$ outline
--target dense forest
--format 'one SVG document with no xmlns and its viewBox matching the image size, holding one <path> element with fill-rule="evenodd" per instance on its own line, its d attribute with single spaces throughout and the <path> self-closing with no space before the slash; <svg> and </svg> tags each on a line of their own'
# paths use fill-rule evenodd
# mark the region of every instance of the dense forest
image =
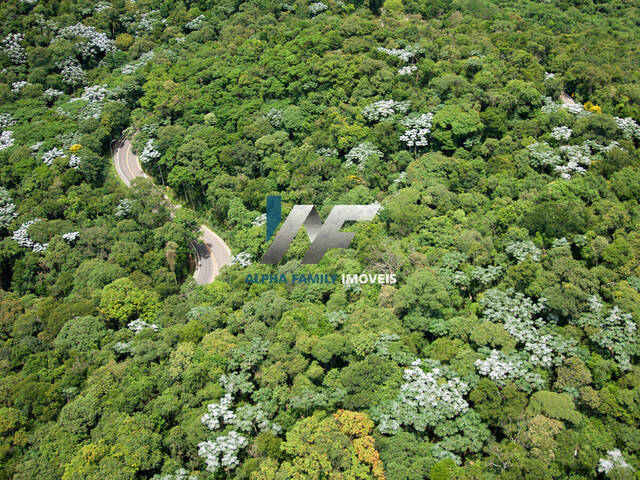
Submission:
<svg viewBox="0 0 640 480">
<path fill-rule="evenodd" d="M 640 478 L 640 101 L 640 5 L 637 0 L 385 0 L 219 0 L 5 0 L 0 9 L 0 480 L 63 479 L 245 480 L 635 479 Z M 302 229 L 279 265 L 265 265 L 265 196 L 281 194 L 284 216 L 296 204 L 315 204 L 323 220 L 335 204 L 380 204 L 375 220 L 345 226 L 356 235 L 348 249 L 331 249 L 317 266 L 299 263 L 310 242 Z M 211 284 L 199 286 L 193 281 L 193 242 L 203 222 L 230 244 L 235 259 Z M 397 284 L 248 283 L 248 274 L 290 274 L 395 273 Z M 121 135 L 129 136 L 149 178 L 125 187 L 114 170 L 110 150 Z M 172 214 L 172 200 L 184 206 Z"/>
</svg>

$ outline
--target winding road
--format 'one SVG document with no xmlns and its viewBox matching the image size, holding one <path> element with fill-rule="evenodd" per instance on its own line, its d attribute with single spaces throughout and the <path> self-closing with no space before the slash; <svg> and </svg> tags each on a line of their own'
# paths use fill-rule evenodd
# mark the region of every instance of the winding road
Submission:
<svg viewBox="0 0 640 480">
<path fill-rule="evenodd" d="M 569 96 L 566 92 L 562 91 L 560 95 L 560 99 L 563 104 L 572 105 L 577 105 L 577 104 L 573 98 Z"/>
<path fill-rule="evenodd" d="M 219 273 L 221 267 L 231 263 L 231 251 L 225 242 L 215 233 L 202 224 L 200 228 L 200 238 L 198 242 L 192 242 L 191 247 L 195 250 L 197 261 L 194 276 L 195 282 L 201 285 L 211 283 Z M 113 154 L 116 171 L 123 182 L 130 187 L 133 180 L 140 177 L 148 178 L 147 174 L 143 171 L 137 156 L 131 150 L 131 142 L 125 138 L 121 138 L 115 144 Z M 563 91 L 560 96 L 561 102 L 565 104 L 577 104 L 574 100 Z M 177 209 L 181 205 L 176 205 Z"/>
<path fill-rule="evenodd" d="M 202 285 L 212 283 L 222 267 L 231 263 L 231 251 L 224 241 L 215 233 L 202 224 L 200 228 L 200 238 L 198 242 L 192 242 L 191 246 L 196 253 L 197 262 L 194 277 L 197 284 Z M 113 154 L 116 171 L 123 182 L 130 187 L 133 180 L 140 177 L 149 178 L 142 169 L 138 158 L 131 150 L 131 144 L 127 138 L 121 138 L 114 146 Z"/>
</svg>

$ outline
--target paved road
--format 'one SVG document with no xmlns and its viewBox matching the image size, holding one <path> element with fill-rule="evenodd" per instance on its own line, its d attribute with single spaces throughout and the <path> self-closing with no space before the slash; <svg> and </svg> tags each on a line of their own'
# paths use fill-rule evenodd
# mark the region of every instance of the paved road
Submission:
<svg viewBox="0 0 640 480">
<path fill-rule="evenodd" d="M 572 97 L 570 97 L 567 93 L 563 92 L 560 95 L 560 99 L 562 103 L 569 105 L 575 105 L 577 104 Z"/>
<path fill-rule="evenodd" d="M 191 246 L 196 253 L 197 264 L 194 274 L 195 282 L 201 285 L 211 283 L 218 274 L 221 267 L 231 263 L 231 251 L 224 241 L 210 229 L 203 225 L 200 229 L 201 234 L 198 242 L 192 242 Z M 138 177 L 148 177 L 142 169 L 137 156 L 131 150 L 131 145 L 128 139 L 122 139 L 116 143 L 113 156 L 116 170 L 121 179 L 127 186 L 131 186 L 131 182 Z M 174 208 L 180 208 L 179 204 Z"/>
</svg>

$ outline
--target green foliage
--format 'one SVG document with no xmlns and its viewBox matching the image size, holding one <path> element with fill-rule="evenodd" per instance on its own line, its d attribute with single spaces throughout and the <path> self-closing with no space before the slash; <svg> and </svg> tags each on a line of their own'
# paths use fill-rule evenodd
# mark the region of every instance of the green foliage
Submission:
<svg viewBox="0 0 640 480">
<path fill-rule="evenodd" d="M 566 390 L 575 389 L 591 383 L 592 379 L 591 373 L 584 362 L 579 358 L 575 357 L 571 357 L 566 359 L 562 366 L 558 368 L 555 387 L 560 390 Z"/>
<path fill-rule="evenodd" d="M 319 412 L 296 423 L 287 434 L 286 441 L 282 443 L 282 450 L 289 455 L 293 455 L 293 460 L 281 463 L 279 467 L 272 463 L 262 464 L 260 469 L 253 478 L 257 480 L 273 478 L 301 478 L 305 477 L 318 478 L 340 474 L 349 477 L 359 476 L 365 478 L 381 479 L 385 476 L 370 434 L 374 423 L 364 414 L 340 410 L 334 415 L 327 416 L 324 412 Z"/>
<path fill-rule="evenodd" d="M 42 0 L 0 2 L 0 387 L 0 480 L 55 479 L 383 479 L 556 479 L 629 478 L 640 469 L 638 342 L 640 286 L 638 221 L 640 116 L 639 13 L 633 2 L 534 2 L 381 0 L 321 2 L 89 1 Z M 282 195 L 285 214 L 295 204 L 315 204 L 324 220 L 334 205 L 381 203 L 376 221 L 344 225 L 356 234 L 349 250 L 330 250 L 319 267 L 299 265 L 308 238 L 300 231 L 282 265 L 263 266 L 265 195 Z M 196 263 L 190 246 L 203 222 L 221 235 L 235 253 L 250 253 L 253 265 L 224 267 L 211 285 L 199 286 L 190 278 Z M 395 273 L 395 285 L 247 284 L 246 274 Z M 125 188 L 111 165 L 111 146 L 125 132 L 149 177 Z M 214 432 L 201 423 L 204 411 L 222 400 L 227 390 L 233 392 L 233 416 Z M 212 474 L 197 445 L 211 441 L 229 469 Z M 242 431 L 241 449 L 225 448 L 235 427 Z M 88 36 L 58 38 L 70 28 L 92 33 Z M 402 105 L 392 113 L 384 112 L 385 105 Z"/>
<path fill-rule="evenodd" d="M 479 113 L 475 110 L 469 109 L 465 110 L 457 105 L 446 105 L 434 115 L 433 124 L 435 128 L 432 136 L 439 142 L 442 150 L 453 150 L 458 146 L 463 145 L 466 140 L 478 134 L 483 128 Z"/>
<path fill-rule="evenodd" d="M 100 414 L 100 404 L 98 399 L 91 395 L 78 397 L 63 407 L 60 413 L 59 422 L 62 428 L 70 433 L 82 435 L 86 435 L 95 424 Z"/>
<path fill-rule="evenodd" d="M 569 421 L 574 424 L 580 423 L 582 417 L 575 409 L 573 401 L 570 395 L 565 393 L 560 394 L 544 390 L 534 393 L 532 396 L 527 411 L 530 415 L 542 412 L 552 418 Z"/>
<path fill-rule="evenodd" d="M 450 459 L 444 459 L 440 461 L 431 467 L 429 471 L 429 480 L 449 480 L 453 478 L 455 473 L 456 467 L 454 460 Z"/>
<path fill-rule="evenodd" d="M 415 273 L 407 279 L 406 284 L 401 287 L 394 296 L 394 303 L 399 314 L 404 316 L 407 327 L 413 330 L 419 330 L 438 334 L 442 333 L 440 320 L 451 313 L 451 298 L 445 287 L 432 271 L 424 270 Z"/>
<path fill-rule="evenodd" d="M 379 436 L 376 440 L 376 444 L 380 445 L 381 453 L 381 459 L 385 467 L 385 475 L 390 480 L 420 480 L 424 478 L 424 472 L 428 471 L 435 462 L 431 456 L 430 445 L 412 433 L 404 431 L 390 437 Z"/>
<path fill-rule="evenodd" d="M 105 337 L 106 331 L 102 320 L 98 318 L 90 316 L 73 318 L 66 322 L 58 334 L 54 341 L 55 347 L 61 351 L 67 351 L 71 350 L 86 351 L 93 349 L 97 349 L 100 345 L 100 341 Z"/>
<path fill-rule="evenodd" d="M 157 293 L 148 290 L 137 288 L 133 282 L 126 278 L 121 278 L 104 287 L 100 300 L 100 309 L 107 319 L 116 323 L 116 325 L 125 326 L 129 321 L 139 318 L 142 320 L 154 320 L 158 309 L 158 303 L 159 299 Z"/>
</svg>

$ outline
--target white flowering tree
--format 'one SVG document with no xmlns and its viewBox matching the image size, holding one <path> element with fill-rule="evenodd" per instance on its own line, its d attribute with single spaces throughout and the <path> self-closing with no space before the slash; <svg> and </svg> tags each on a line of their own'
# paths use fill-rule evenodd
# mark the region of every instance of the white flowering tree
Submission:
<svg viewBox="0 0 640 480">
<path fill-rule="evenodd" d="M 202 423 L 210 430 L 218 432 L 227 426 L 227 433 L 219 435 L 212 440 L 208 440 L 198 444 L 198 454 L 204 458 L 208 471 L 215 472 L 220 468 L 231 469 L 235 468 L 239 463 L 238 455 L 248 444 L 248 438 L 239 432 L 252 433 L 267 431 L 277 434 L 281 431 L 280 427 L 271 421 L 259 403 L 255 405 L 243 405 L 233 412 L 232 407 L 236 393 L 244 389 L 237 384 L 238 373 L 235 377 L 223 375 L 219 381 L 225 389 L 225 395 L 216 403 L 208 404 L 207 411 L 201 418 Z"/>
<path fill-rule="evenodd" d="M 316 150 L 316 154 L 324 158 L 336 158 L 338 157 L 338 153 L 337 149 L 329 147 L 321 147 L 317 149 Z"/>
<path fill-rule="evenodd" d="M 201 418 L 202 423 L 211 430 L 220 430 L 225 424 L 229 424 L 236 419 L 235 413 L 230 409 L 234 399 L 232 393 L 228 392 L 220 399 L 219 403 L 212 403 L 207 406 L 208 413 L 204 414 Z"/>
<path fill-rule="evenodd" d="M 502 274 L 502 267 L 490 265 L 486 267 L 476 266 L 471 271 L 471 279 L 479 284 L 483 287 L 487 287 L 499 279 Z"/>
<path fill-rule="evenodd" d="M 44 144 L 44 141 L 40 141 L 33 144 L 29 146 L 29 147 L 33 156 L 36 157 L 37 157 L 38 154 L 41 146 Z"/>
<path fill-rule="evenodd" d="M 9 226 L 17 216 L 16 207 L 10 194 L 4 187 L 0 187 L 0 228 L 8 228 Z"/>
<path fill-rule="evenodd" d="M 471 387 L 459 378 L 453 370 L 441 365 L 436 361 L 417 359 L 404 372 L 404 382 L 396 399 L 373 408 L 372 417 L 378 419 L 378 430 L 386 434 L 395 434 L 403 428 L 411 428 L 418 432 L 429 432 L 440 439 L 433 448 L 432 454 L 440 458 L 449 457 L 460 463 L 460 458 L 453 452 L 479 451 L 490 434 L 487 428 L 481 421 L 477 413 L 472 410 L 464 397 Z"/>
<path fill-rule="evenodd" d="M 221 435 L 212 440 L 198 443 L 198 452 L 199 456 L 203 457 L 206 464 L 207 471 L 214 472 L 220 468 L 231 469 L 235 468 L 239 463 L 238 453 L 248 445 L 248 438 L 233 430 L 226 435 Z"/>
<path fill-rule="evenodd" d="M 401 76 L 409 76 L 416 72 L 417 70 L 417 66 L 415 65 L 407 65 L 409 66 L 404 66 L 399 69 L 397 73 Z"/>
<path fill-rule="evenodd" d="M 125 65 L 120 68 L 121 72 L 126 75 L 131 75 L 133 74 L 148 63 L 155 57 L 155 53 L 152 51 L 144 53 L 135 61 L 131 63 Z"/>
<path fill-rule="evenodd" d="M 141 13 L 139 19 L 136 29 L 136 34 L 143 34 L 146 32 L 151 32 L 155 26 L 159 24 L 166 25 L 167 20 L 161 17 L 159 10 L 151 10 L 146 12 Z"/>
<path fill-rule="evenodd" d="M 567 354 L 575 352 L 575 340 L 566 338 L 554 331 L 551 325 L 544 316 L 540 315 L 544 309 L 545 298 L 541 298 L 536 303 L 521 293 L 510 289 L 504 291 L 496 289 L 492 289 L 485 292 L 480 302 L 483 307 L 483 318 L 489 321 L 502 324 L 505 330 L 516 340 L 523 350 L 529 353 L 529 361 L 532 365 L 546 367 L 561 364 Z"/>
<path fill-rule="evenodd" d="M 69 167 L 75 169 L 79 169 L 82 162 L 81 161 L 81 157 L 75 154 L 71 154 L 69 158 L 69 164 L 68 162 Z"/>
<path fill-rule="evenodd" d="M 570 242 L 564 237 L 552 240 L 552 248 L 570 247 Z"/>
<path fill-rule="evenodd" d="M 379 121 L 383 119 L 388 118 L 398 113 L 406 113 L 410 105 L 410 101 L 397 102 L 391 99 L 392 100 L 383 100 L 372 103 L 363 108 L 362 114 L 365 119 L 370 122 Z"/>
<path fill-rule="evenodd" d="M 266 213 L 264 213 L 259 215 L 250 223 L 254 226 L 262 226 L 266 224 L 266 217 L 267 217 Z"/>
<path fill-rule="evenodd" d="M 560 126 L 554 128 L 550 134 L 553 139 L 559 142 L 565 142 L 569 140 L 572 134 L 571 128 L 564 126 Z"/>
<path fill-rule="evenodd" d="M 552 97 L 546 96 L 542 98 L 543 102 L 543 106 L 541 108 L 541 112 L 546 114 L 555 113 L 561 109 L 565 109 L 574 115 L 578 118 L 589 116 L 594 113 L 585 109 L 582 105 L 576 104 L 563 103 L 555 102 Z M 554 77 L 548 77 L 549 80 Z"/>
<path fill-rule="evenodd" d="M 561 163 L 562 159 L 555 149 L 546 142 L 537 142 L 532 144 L 528 145 L 527 149 L 529 156 L 529 160 L 532 167 L 537 168 L 547 166 L 555 166 Z"/>
<path fill-rule="evenodd" d="M 428 146 L 428 137 L 431 132 L 433 116 L 433 113 L 423 113 L 411 115 L 402 120 L 401 123 L 405 128 L 404 133 L 400 136 L 400 140 L 404 142 L 408 147 L 413 148 L 414 158 L 417 154 L 417 148 Z"/>
<path fill-rule="evenodd" d="M 0 133 L 0 151 L 4 150 L 13 146 L 14 142 L 13 131 L 5 130 L 7 131 L 2 131 L 2 133 Z"/>
<path fill-rule="evenodd" d="M 111 94 L 111 92 L 107 87 L 107 85 L 93 85 L 85 88 L 81 96 L 70 99 L 68 103 L 72 104 L 80 101 L 82 108 L 76 118 L 83 120 L 91 118 L 99 119 L 100 118 L 104 104 Z"/>
<path fill-rule="evenodd" d="M 586 169 L 594 160 L 593 155 L 609 151 L 620 147 L 619 142 L 613 141 L 605 146 L 591 140 L 587 140 L 578 145 L 561 145 L 555 149 L 546 142 L 538 142 L 531 144 L 527 147 L 530 165 L 535 168 L 541 168 L 547 166 L 552 167 L 552 170 L 560 174 L 561 178 L 569 180 L 576 174 L 586 174 Z M 558 142 L 563 142 L 569 139 L 571 135 L 571 130 L 566 127 L 556 127 L 551 134 Z"/>
<path fill-rule="evenodd" d="M 405 63 L 409 62 L 414 63 L 418 56 L 422 53 L 424 53 L 424 49 L 419 45 L 411 45 L 401 49 L 390 49 L 383 47 L 378 47 L 378 51 L 394 57 Z"/>
<path fill-rule="evenodd" d="M 121 199 L 115 210 L 115 216 L 118 218 L 125 218 L 129 216 L 131 211 L 131 201 L 127 199 Z"/>
<path fill-rule="evenodd" d="M 629 117 L 623 118 L 618 117 L 614 117 L 618 128 L 621 131 L 623 138 L 628 139 L 637 138 L 635 139 L 640 139 L 640 125 L 633 119 Z"/>
<path fill-rule="evenodd" d="M 161 152 L 158 151 L 156 144 L 155 139 L 149 139 L 146 143 L 144 148 L 139 157 L 140 159 L 145 165 L 156 160 L 162 156 Z"/>
<path fill-rule="evenodd" d="M 565 104 L 560 105 L 560 108 L 564 108 L 568 111 L 573 114 L 578 118 L 582 118 L 594 114 L 590 111 L 585 109 L 582 105 L 576 104 Z"/>
<path fill-rule="evenodd" d="M 411 426 L 419 431 L 424 431 L 429 427 L 434 427 L 440 422 L 451 419 L 467 410 L 469 406 L 464 397 L 470 387 L 464 382 L 447 370 L 437 367 L 423 371 L 421 360 L 415 360 L 404 372 L 404 382 L 396 399 L 388 405 L 384 412 L 379 417 L 379 430 L 384 433 L 389 433 L 398 431 L 402 425 Z"/>
<path fill-rule="evenodd" d="M 611 354 L 621 369 L 626 371 L 631 369 L 631 357 L 640 355 L 640 337 L 637 330 L 637 326 L 630 313 L 623 313 L 617 305 L 607 312 L 599 296 L 593 295 L 589 300 L 589 311 L 578 319 L 577 324 L 585 329 L 589 335 L 590 340 Z"/>
<path fill-rule="evenodd" d="M 54 160 L 58 158 L 62 158 L 66 157 L 64 151 L 60 148 L 55 147 L 45 152 L 42 156 L 42 160 L 46 165 L 51 166 Z"/>
<path fill-rule="evenodd" d="M 132 352 L 132 346 L 130 342 L 116 342 L 113 346 L 113 348 L 116 353 L 124 355 L 124 354 L 128 354 Z"/>
<path fill-rule="evenodd" d="M 28 228 L 35 223 L 39 222 L 41 219 L 33 219 L 22 224 L 18 229 L 14 231 L 12 235 L 12 239 L 17 242 L 19 246 L 29 248 L 36 253 L 45 251 L 48 247 L 48 243 L 42 243 L 34 242 L 30 237 L 28 232 Z"/>
<path fill-rule="evenodd" d="M 16 123 L 15 119 L 12 114 L 8 113 L 3 113 L 1 114 L 0 115 L 0 130 L 6 130 L 7 128 L 12 127 L 16 125 Z"/>
<path fill-rule="evenodd" d="M 93 59 L 115 50 L 115 43 L 110 39 L 106 33 L 100 32 L 94 27 L 79 23 L 60 29 L 57 36 L 52 41 L 52 43 L 61 38 L 75 41 L 75 46 L 76 50 L 81 56 L 85 60 Z"/>
<path fill-rule="evenodd" d="M 190 474 L 185 468 L 180 468 L 172 474 L 171 473 L 160 475 L 154 475 L 150 480 L 198 480 L 198 476 L 194 474 Z"/>
<path fill-rule="evenodd" d="M 75 231 L 77 232 L 70 232 L 63 234 L 62 233 L 62 238 L 70 244 L 75 242 L 79 236 L 79 232 Z"/>
<path fill-rule="evenodd" d="M 49 88 L 43 92 L 43 95 L 45 99 L 49 102 L 54 100 L 60 96 L 64 95 L 64 92 L 61 91 L 56 89 L 50 88 Z"/>
<path fill-rule="evenodd" d="M 282 124 L 282 118 L 283 114 L 282 110 L 281 110 L 273 108 L 267 112 L 266 117 L 270 124 L 275 128 L 279 128 Z"/>
<path fill-rule="evenodd" d="M 231 261 L 231 265 L 237 264 L 241 266 L 242 267 L 247 267 L 251 265 L 252 263 L 252 257 L 250 253 L 246 251 L 241 252 L 236 256 L 232 256 Z"/>
<path fill-rule="evenodd" d="M 636 470 L 626 461 L 622 453 L 618 448 L 613 450 L 607 451 L 607 457 L 599 459 L 598 466 L 597 468 L 598 472 L 603 473 L 607 476 L 615 469 L 620 469 L 634 471 Z"/>
<path fill-rule="evenodd" d="M 384 53 L 397 59 L 402 63 L 409 63 L 409 65 L 405 65 L 399 68 L 397 72 L 400 77 L 407 77 L 416 73 L 416 81 L 418 78 L 418 68 L 415 64 L 419 55 L 424 53 L 424 49 L 419 45 L 415 45 L 409 45 L 401 49 L 391 49 L 383 47 L 378 47 L 377 51 Z"/>
<path fill-rule="evenodd" d="M 516 259 L 518 264 L 521 263 L 527 259 L 529 259 L 535 262 L 540 262 L 542 252 L 531 240 L 523 241 L 513 242 L 506 246 L 505 250 L 507 254 Z"/>
<path fill-rule="evenodd" d="M 559 147 L 560 152 L 565 160 L 564 164 L 555 166 L 555 170 L 560 173 L 562 178 L 567 180 L 571 179 L 573 175 L 586 173 L 586 167 L 590 165 L 592 161 L 591 156 L 591 150 L 588 144 L 584 144 L 580 145 L 563 145 Z"/>
<path fill-rule="evenodd" d="M 86 83 L 86 75 L 78 61 L 72 58 L 69 58 L 56 63 L 56 67 L 60 69 L 62 80 L 67 86 L 73 89 Z"/>
<path fill-rule="evenodd" d="M 18 82 L 13 82 L 11 85 L 11 92 L 16 94 L 20 92 L 23 88 L 29 85 L 31 85 L 29 82 L 25 81 L 16 81 Z"/>
<path fill-rule="evenodd" d="M 150 324 L 145 321 L 140 319 L 136 319 L 128 323 L 127 327 L 136 335 L 146 328 L 148 328 L 157 333 L 160 329 L 159 325 L 154 324 Z"/>
<path fill-rule="evenodd" d="M 531 371 L 532 367 L 527 354 L 523 352 L 513 353 L 508 355 L 498 350 L 492 350 L 485 359 L 478 359 L 475 364 L 479 374 L 488 377 L 495 383 L 500 386 L 504 386 L 508 382 L 512 382 L 524 391 L 530 392 L 541 389 L 545 383 L 543 378 L 538 374 Z"/>
<path fill-rule="evenodd" d="M 350 167 L 355 165 L 359 170 L 364 170 L 365 167 L 368 161 L 372 159 L 376 160 L 382 158 L 382 152 L 372 143 L 367 141 L 361 143 L 350 150 L 345 157 L 347 162 L 343 163 L 345 167 Z"/>
<path fill-rule="evenodd" d="M 328 6 L 325 4 L 321 2 L 314 2 L 309 5 L 309 10 L 312 16 L 315 16 L 327 10 Z"/>
<path fill-rule="evenodd" d="M 397 178 L 396 177 L 393 181 L 394 184 L 406 184 L 407 182 L 407 172 L 405 171 L 402 172 L 401 171 Z"/>
<path fill-rule="evenodd" d="M 185 24 L 185 29 L 190 30 L 197 30 L 201 28 L 204 23 L 205 19 L 205 16 L 201 14 Z"/>
<path fill-rule="evenodd" d="M 543 104 L 540 111 L 543 113 L 548 114 L 557 112 L 561 107 L 561 103 L 554 102 L 553 98 L 549 96 L 545 96 L 542 98 Z"/>
<path fill-rule="evenodd" d="M 2 51 L 14 65 L 21 65 L 26 63 L 27 57 L 26 51 L 22 44 L 24 37 L 22 33 L 11 33 L 4 38 L 1 43 Z"/>
</svg>

